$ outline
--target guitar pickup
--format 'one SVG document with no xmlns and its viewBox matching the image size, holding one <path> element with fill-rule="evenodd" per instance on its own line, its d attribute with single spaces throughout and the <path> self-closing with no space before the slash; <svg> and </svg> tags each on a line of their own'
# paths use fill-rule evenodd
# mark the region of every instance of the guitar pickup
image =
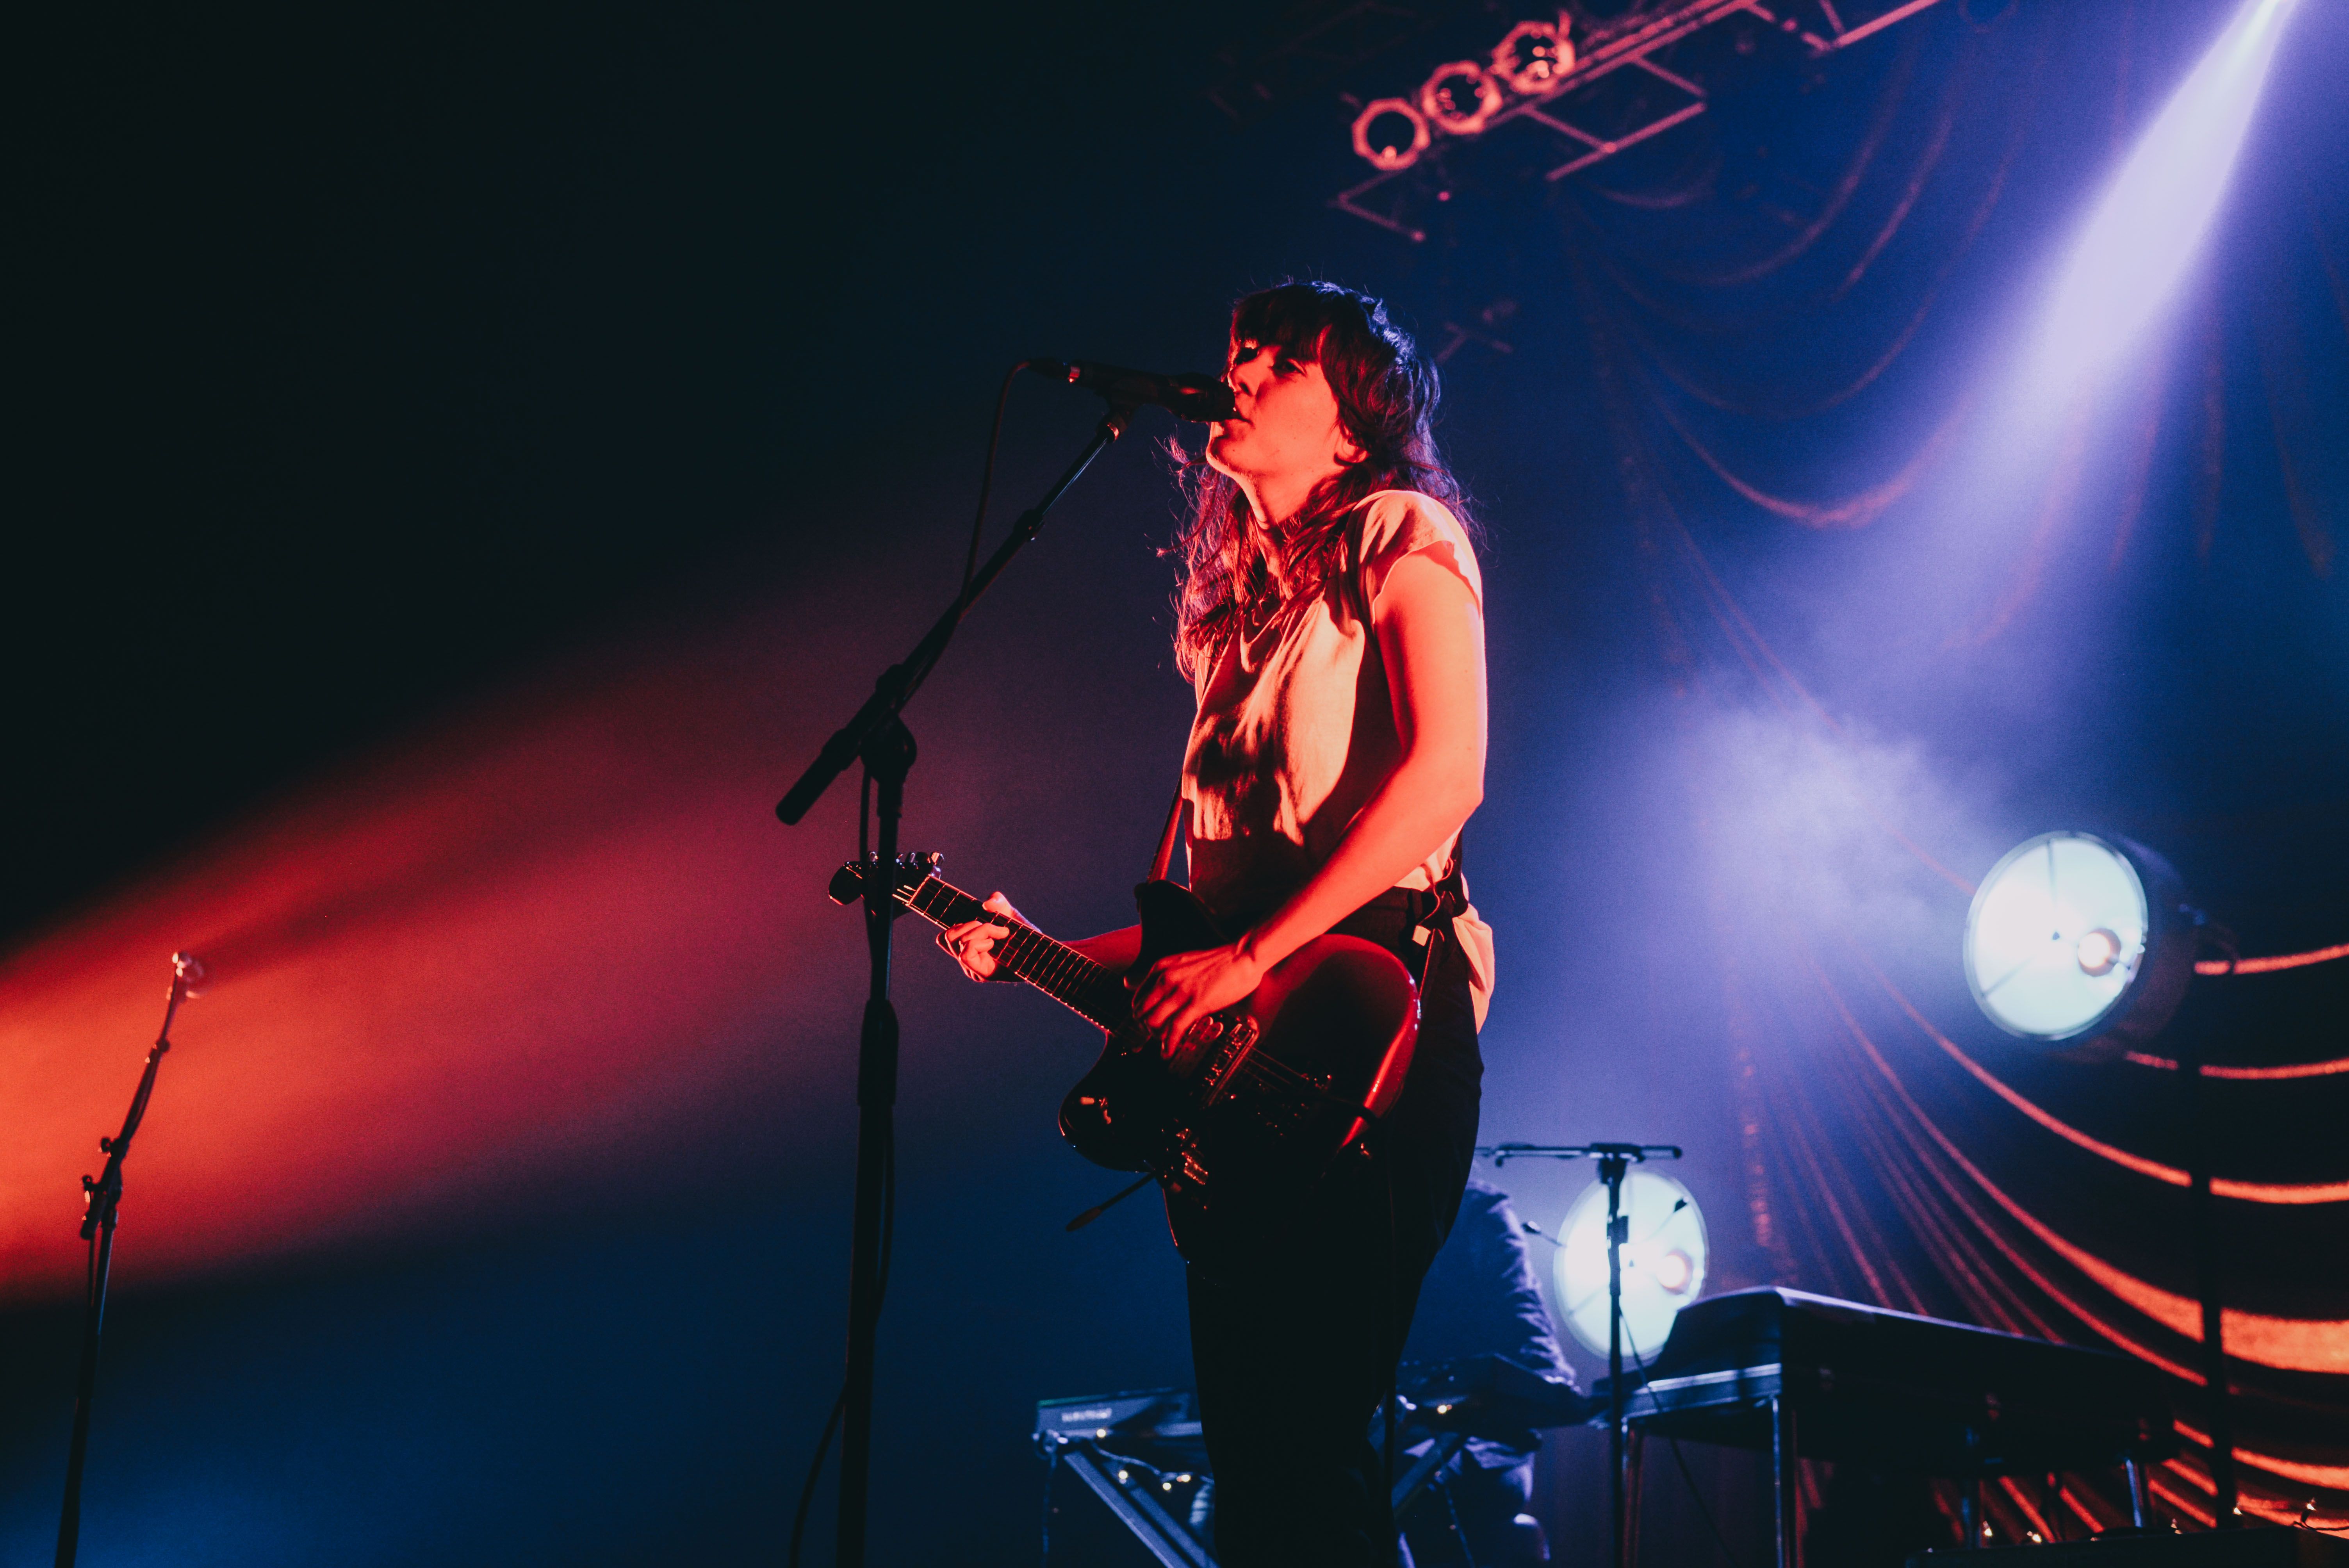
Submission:
<svg viewBox="0 0 2349 1568">
<path fill-rule="evenodd" d="M 1226 1026 L 1221 1018 L 1213 1016 L 1202 1023 L 1216 1025 L 1216 1033 L 1223 1036 L 1221 1045 L 1207 1063 L 1202 1076 L 1203 1105 L 1212 1105 L 1219 1099 L 1235 1074 L 1255 1047 L 1260 1034 L 1260 1025 L 1253 1016 L 1242 1011 Z M 1206 1037 L 1212 1042 L 1215 1034 Z"/>
<path fill-rule="evenodd" d="M 1178 1190 L 1186 1186 L 1204 1193 L 1209 1180 L 1209 1171 L 1199 1151 L 1195 1130 L 1186 1128 L 1175 1136 L 1171 1152 L 1173 1158 L 1157 1171 L 1158 1177 L 1171 1189 Z"/>
</svg>

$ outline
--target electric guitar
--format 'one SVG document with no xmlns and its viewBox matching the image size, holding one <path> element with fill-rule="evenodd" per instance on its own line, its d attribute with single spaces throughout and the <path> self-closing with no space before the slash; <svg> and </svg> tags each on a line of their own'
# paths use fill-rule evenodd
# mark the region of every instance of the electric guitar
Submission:
<svg viewBox="0 0 2349 1568">
<path fill-rule="evenodd" d="M 898 858 L 893 900 L 941 929 L 977 920 L 1010 928 L 993 949 L 997 965 L 1105 1031 L 1102 1054 L 1061 1101 L 1060 1130 L 1083 1157 L 1112 1170 L 1147 1172 L 1161 1183 L 1178 1248 L 1193 1262 L 1208 1262 L 1236 1247 L 1277 1245 L 1283 1218 L 1341 1156 L 1362 1151 L 1364 1133 L 1395 1104 L 1412 1059 L 1418 1021 L 1418 990 L 1406 967 L 1387 949 L 1355 936 L 1319 936 L 1269 970 L 1250 997 L 1197 1021 L 1170 1056 L 1135 1022 L 1123 976 L 1019 921 L 996 913 L 936 874 L 940 856 L 921 852 Z M 1206 949 L 1231 940 L 1195 894 L 1168 880 L 1151 880 L 1135 888 L 1143 936 L 1135 975 L 1165 954 Z M 831 879 L 830 896 L 843 905 L 862 899 L 869 863 L 850 862 Z"/>
</svg>

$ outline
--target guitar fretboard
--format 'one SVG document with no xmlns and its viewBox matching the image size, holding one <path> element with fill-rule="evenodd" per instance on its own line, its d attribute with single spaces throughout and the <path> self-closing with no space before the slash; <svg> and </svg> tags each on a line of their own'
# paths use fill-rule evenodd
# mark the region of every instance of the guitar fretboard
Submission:
<svg viewBox="0 0 2349 1568">
<path fill-rule="evenodd" d="M 906 907 L 941 929 L 978 920 L 1008 927 L 1010 934 L 998 942 L 994 953 L 999 965 L 1108 1032 L 1131 1020 L 1130 1004 L 1120 975 L 1021 922 L 985 909 L 981 902 L 934 875 L 898 895 Z"/>
</svg>

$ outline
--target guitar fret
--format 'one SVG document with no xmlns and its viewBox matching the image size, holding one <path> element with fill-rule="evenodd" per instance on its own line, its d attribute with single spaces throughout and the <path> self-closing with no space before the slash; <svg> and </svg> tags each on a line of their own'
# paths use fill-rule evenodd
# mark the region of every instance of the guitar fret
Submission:
<svg viewBox="0 0 2349 1568">
<path fill-rule="evenodd" d="M 1077 972 L 1077 955 L 1063 946 L 1055 944 L 1055 950 L 1049 953 L 1045 962 L 1044 971 L 1052 988 L 1057 992 L 1068 993 L 1072 991 L 1070 982 Z"/>
<path fill-rule="evenodd" d="M 932 876 L 915 890 L 908 903 L 915 911 L 942 927 L 963 923 L 957 906 L 960 897 L 957 890 Z"/>
<path fill-rule="evenodd" d="M 1009 933 L 998 947 L 999 961 L 1016 975 L 1102 1028 L 1114 1029 L 1129 1011 L 1116 975 L 1075 949 L 1022 923 L 985 908 L 980 902 L 933 874 L 905 896 L 905 906 L 942 928 L 978 921 L 1009 925 Z"/>
<path fill-rule="evenodd" d="M 1061 999 L 1073 1003 L 1081 996 L 1082 987 L 1076 983 L 1087 965 L 1082 957 L 1063 944 L 1053 944 L 1045 958 L 1039 975 L 1040 983 Z"/>
<path fill-rule="evenodd" d="M 1048 953 L 1040 934 L 1025 926 L 1015 926 L 1004 944 L 1007 954 L 1017 967 L 1031 977 L 1038 975 L 1044 967 L 1043 961 Z"/>
<path fill-rule="evenodd" d="M 1041 988 L 1057 989 L 1058 981 L 1055 945 L 1049 939 L 1031 933 L 1021 957 L 1028 976 Z"/>
</svg>

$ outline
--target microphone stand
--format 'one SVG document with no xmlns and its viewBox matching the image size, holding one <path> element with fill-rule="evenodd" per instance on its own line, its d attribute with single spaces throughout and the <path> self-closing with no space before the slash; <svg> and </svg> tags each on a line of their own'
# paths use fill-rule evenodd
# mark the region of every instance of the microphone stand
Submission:
<svg viewBox="0 0 2349 1568">
<path fill-rule="evenodd" d="M 88 1210 L 79 1233 L 86 1243 L 95 1242 L 87 1273 L 86 1299 L 75 1410 L 55 1562 L 57 1568 L 73 1568 L 78 1550 L 80 1518 L 80 1498 L 113 1242 L 122 1189 L 122 1166 L 147 1109 L 162 1056 L 171 1047 L 168 1034 L 178 1007 L 204 979 L 203 965 L 189 954 L 175 954 L 166 1011 L 158 1039 L 146 1057 L 143 1072 L 119 1133 L 111 1138 L 100 1136 L 99 1146 L 109 1158 L 98 1178 L 82 1177 Z"/>
<path fill-rule="evenodd" d="M 864 1562 L 876 1335 L 885 1270 L 899 1041 L 898 1022 L 888 995 L 894 900 L 904 787 L 917 749 L 899 714 L 938 659 L 970 607 L 1040 530 L 1046 512 L 1128 425 L 1140 404 L 1113 397 L 1091 441 L 1040 500 L 1019 518 L 1009 537 L 977 572 L 905 659 L 881 673 L 866 703 L 828 741 L 775 810 L 782 823 L 795 825 L 852 760 L 862 759 L 877 795 L 877 853 L 864 882 L 870 981 L 861 1032 L 857 1074 L 858 1149 L 854 1188 L 836 1558 L 842 1568 L 860 1568 Z"/>
<path fill-rule="evenodd" d="M 1609 1568 L 1627 1568 L 1628 1522 L 1626 1490 L 1627 1393 L 1623 1379 L 1622 1355 L 1623 1328 L 1621 1247 L 1628 1241 L 1629 1221 L 1621 1208 L 1622 1187 L 1630 1164 L 1654 1158 L 1680 1159 L 1684 1151 L 1677 1146 L 1605 1142 L 1568 1146 L 1547 1146 L 1512 1142 L 1478 1150 L 1500 1167 L 1512 1158 L 1591 1159 L 1598 1162 L 1598 1177 L 1609 1188 L 1607 1229 L 1609 1308 L 1609 1366 L 1612 1553 Z"/>
<path fill-rule="evenodd" d="M 2191 1222 L 2200 1320 L 2205 1419 L 2210 1437 L 2209 1471 L 2213 1491 L 2214 1530 L 2225 1531 L 2244 1526 L 2233 1449 L 2233 1399 L 2224 1328 L 2223 1280 L 2218 1214 L 2212 1189 L 2214 1140 L 2210 1126 L 2210 1092 L 2201 1071 L 2207 1044 L 2199 1031 L 2177 1046 L 2178 1088 L 2187 1134 Z"/>
</svg>

